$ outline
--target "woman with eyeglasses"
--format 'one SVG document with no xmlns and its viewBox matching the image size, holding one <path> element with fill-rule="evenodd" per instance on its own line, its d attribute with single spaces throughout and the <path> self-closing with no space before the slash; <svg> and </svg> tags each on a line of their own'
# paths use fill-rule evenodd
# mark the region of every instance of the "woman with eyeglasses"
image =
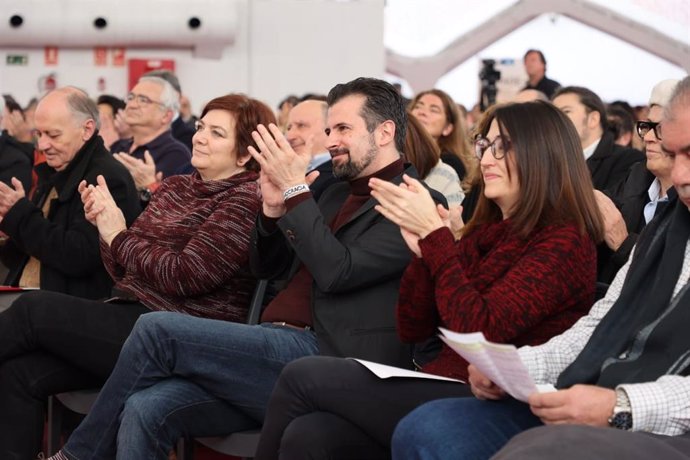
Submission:
<svg viewBox="0 0 690 460">
<path fill-rule="evenodd" d="M 24 294 L 6 311 L 0 315 L 0 458 L 35 458 L 41 446 L 46 398 L 55 393 L 101 386 L 111 373 L 123 345 L 139 316 L 154 311 L 167 311 L 229 321 L 244 322 L 256 281 L 249 272 L 249 241 L 261 204 L 257 183 L 259 165 L 248 153 L 247 147 L 254 144 L 251 134 L 258 124 L 275 123 L 273 111 L 261 102 L 242 95 L 233 94 L 212 99 L 205 107 L 193 138 L 192 163 L 198 172 L 166 178 L 146 209 L 128 230 L 122 213 L 113 200 L 103 177 L 99 176 L 97 184 L 81 183 L 79 187 L 87 219 L 98 228 L 102 258 L 115 283 L 112 299 L 105 301 L 82 299 L 54 292 L 41 291 Z M 103 433 L 99 432 L 87 440 L 96 442 Z"/>
<path fill-rule="evenodd" d="M 417 181 L 408 177 L 402 186 L 389 186 L 381 181 L 371 179 L 372 194 L 379 202 L 377 210 L 400 226 L 404 239 L 415 256 L 403 276 L 397 310 L 399 337 L 412 345 L 436 336 L 439 326 L 460 332 L 482 331 L 488 340 L 520 345 L 541 343 L 568 328 L 591 307 L 595 290 L 596 244 L 602 237 L 603 229 L 577 133 L 569 119 L 549 103 L 533 102 L 493 107 L 480 122 L 474 148 L 481 165 L 481 193 L 474 217 L 465 227 L 435 205 L 426 189 Z M 411 378 L 380 379 L 356 361 L 326 357 L 300 358 L 283 369 L 268 406 L 256 459 L 390 458 L 390 440 L 397 422 L 418 405 L 438 398 L 470 396 L 470 387 L 462 383 Z M 467 381 L 467 363 L 444 344 L 436 358 L 421 367 L 424 372 Z M 461 237 L 457 240 L 453 231 L 460 229 Z"/>
<path fill-rule="evenodd" d="M 621 183 L 617 189 L 606 193 L 594 191 L 604 220 L 604 241 L 598 249 L 598 281 L 610 285 L 618 271 L 627 261 L 640 233 L 647 223 L 669 205 L 673 205 L 677 197 L 671 178 L 673 159 L 664 153 L 661 143 L 662 135 L 661 121 L 664 109 L 679 80 L 668 79 L 660 82 L 653 88 L 650 96 L 647 120 L 636 122 L 636 132 L 645 144 L 646 162 L 633 165 L 625 181 Z"/>
</svg>

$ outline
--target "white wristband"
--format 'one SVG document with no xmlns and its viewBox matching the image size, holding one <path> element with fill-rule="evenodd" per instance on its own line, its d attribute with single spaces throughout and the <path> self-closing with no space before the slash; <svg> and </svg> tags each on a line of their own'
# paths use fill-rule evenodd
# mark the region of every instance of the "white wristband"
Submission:
<svg viewBox="0 0 690 460">
<path fill-rule="evenodd" d="M 291 187 L 284 191 L 283 194 L 284 201 L 286 201 L 290 198 L 297 195 L 310 191 L 308 184 L 302 183 L 304 184 L 299 184 Z"/>
</svg>

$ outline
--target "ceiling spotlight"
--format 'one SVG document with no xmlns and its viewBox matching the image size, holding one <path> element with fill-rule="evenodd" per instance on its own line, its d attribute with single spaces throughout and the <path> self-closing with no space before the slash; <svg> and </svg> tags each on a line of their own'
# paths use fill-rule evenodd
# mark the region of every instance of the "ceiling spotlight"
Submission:
<svg viewBox="0 0 690 460">
<path fill-rule="evenodd" d="M 188 25 L 190 29 L 198 29 L 201 25 L 201 20 L 197 17 L 191 17 L 188 22 Z"/>
<path fill-rule="evenodd" d="M 93 24 L 95 28 L 99 29 L 103 29 L 107 27 L 107 21 L 105 18 L 101 17 L 97 17 L 94 21 Z"/>
<path fill-rule="evenodd" d="M 14 15 L 10 17 L 9 22 L 11 26 L 11 27 L 16 28 L 20 27 L 23 23 L 23 17 L 19 15 Z"/>
</svg>

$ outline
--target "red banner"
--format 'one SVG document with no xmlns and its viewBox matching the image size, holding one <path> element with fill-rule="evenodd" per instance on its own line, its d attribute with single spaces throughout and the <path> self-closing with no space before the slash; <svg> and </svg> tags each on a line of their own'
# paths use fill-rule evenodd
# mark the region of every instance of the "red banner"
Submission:
<svg viewBox="0 0 690 460">
<path fill-rule="evenodd" d="M 97 66 L 106 66 L 107 64 L 107 48 L 105 47 L 94 47 L 93 52 L 94 50 L 94 65 Z"/>
<path fill-rule="evenodd" d="M 45 65 L 58 65 L 58 48 L 54 46 L 46 46 L 44 49 L 44 61 Z"/>
<path fill-rule="evenodd" d="M 112 65 L 115 66 L 120 67 L 125 66 L 125 48 L 123 47 L 117 47 L 112 49 L 111 54 L 112 52 Z"/>
</svg>

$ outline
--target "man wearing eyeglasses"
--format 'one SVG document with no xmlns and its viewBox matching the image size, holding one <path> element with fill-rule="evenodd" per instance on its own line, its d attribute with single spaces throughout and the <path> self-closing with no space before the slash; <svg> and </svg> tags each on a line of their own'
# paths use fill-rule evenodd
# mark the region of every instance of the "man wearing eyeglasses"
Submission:
<svg viewBox="0 0 690 460">
<path fill-rule="evenodd" d="M 179 110 L 179 97 L 170 83 L 160 77 L 143 76 L 127 95 L 123 120 L 131 127 L 132 139 L 116 141 L 109 149 L 132 173 L 143 203 L 150 199 L 151 187 L 156 181 L 151 179 L 150 175 L 142 174 L 141 168 L 134 168 L 142 162 L 158 175 L 164 177 L 191 172 L 191 153 L 187 147 L 172 136 L 171 123 L 173 118 Z"/>
<path fill-rule="evenodd" d="M 569 117 L 575 126 L 580 138 L 587 165 L 591 172 L 594 188 L 598 190 L 606 190 L 613 189 L 626 177 L 631 166 L 636 163 L 644 160 L 644 155 L 640 152 L 633 149 L 626 149 L 615 144 L 614 135 L 607 130 L 607 120 L 605 107 L 598 95 L 587 88 L 572 86 L 559 89 L 552 98 L 553 104 Z"/>
<path fill-rule="evenodd" d="M 627 177 L 617 189 L 609 192 L 610 197 L 598 191 L 594 191 L 605 223 L 605 244 L 600 245 L 598 256 L 598 281 L 610 284 L 618 271 L 627 261 L 640 232 L 654 217 L 662 212 L 666 206 L 672 206 L 678 197 L 672 186 L 671 173 L 674 160 L 663 152 L 661 146 L 661 121 L 664 110 L 679 80 L 668 79 L 659 83 L 653 88 L 649 101 L 650 108 L 647 120 L 637 122 L 636 128 L 637 134 L 645 145 L 646 162 L 641 162 L 632 166 Z"/>
</svg>

